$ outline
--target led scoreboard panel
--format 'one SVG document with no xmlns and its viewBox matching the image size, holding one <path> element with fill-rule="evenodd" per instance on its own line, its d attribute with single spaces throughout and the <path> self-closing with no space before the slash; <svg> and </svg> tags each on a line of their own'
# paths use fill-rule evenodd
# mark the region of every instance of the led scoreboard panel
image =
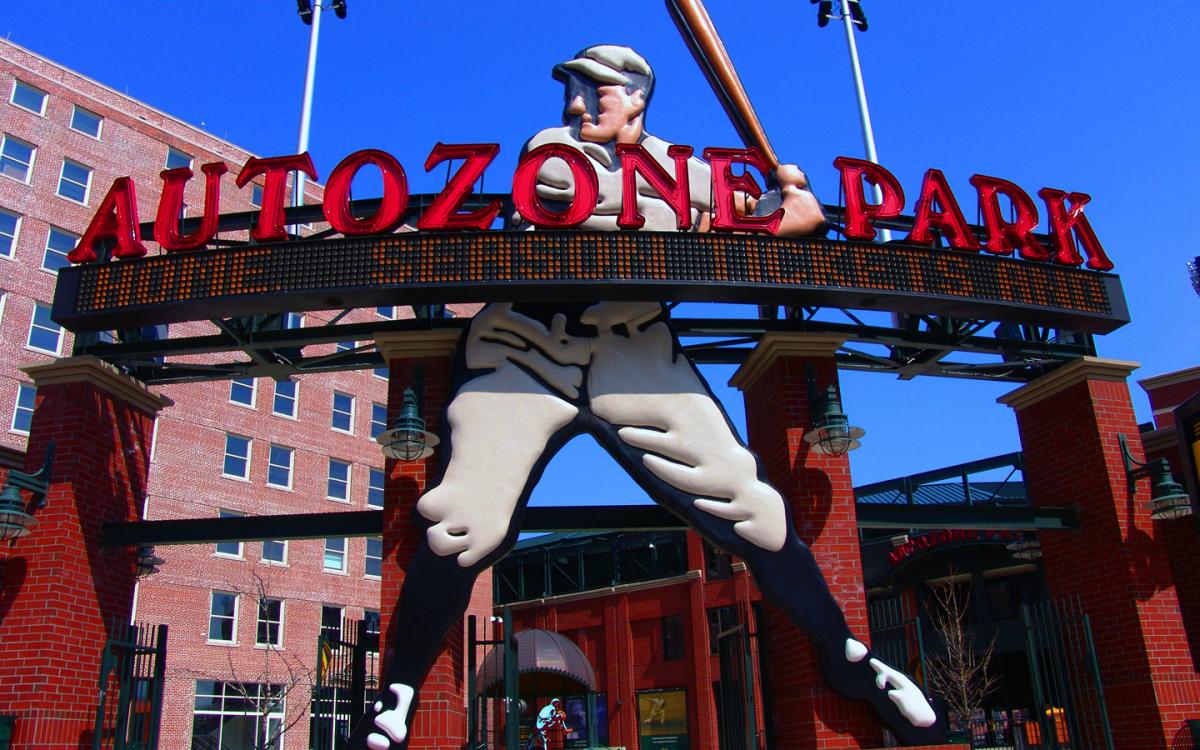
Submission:
<svg viewBox="0 0 1200 750">
<path fill-rule="evenodd" d="M 648 232 L 490 232 L 472 233 L 415 233 L 239 246 L 87 264 L 61 270 L 53 307 L 53 320 L 77 332 L 294 310 L 478 301 L 599 300 L 714 301 L 832 306 L 1015 321 L 1097 333 L 1109 332 L 1130 320 L 1117 276 L 1058 265 L 941 248 L 763 236 Z"/>
</svg>

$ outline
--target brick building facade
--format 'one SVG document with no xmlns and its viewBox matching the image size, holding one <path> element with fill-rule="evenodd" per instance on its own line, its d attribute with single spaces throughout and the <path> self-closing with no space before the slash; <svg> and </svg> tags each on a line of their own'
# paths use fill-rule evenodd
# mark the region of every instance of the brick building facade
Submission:
<svg viewBox="0 0 1200 750">
<path fill-rule="evenodd" d="M 9 42 L 0 40 L 0 117 L 3 153 L 0 184 L 0 442 L 7 455 L 26 449 L 36 389 L 21 368 L 71 355 L 72 336 L 48 319 L 57 274 L 115 177 L 131 176 L 138 188 L 139 220 L 154 220 L 162 169 L 189 165 L 198 176 L 187 185 L 185 216 L 198 216 L 204 206 L 202 164 L 223 160 L 231 169 L 222 179 L 221 213 L 253 210 L 262 199 L 258 183 L 237 190 L 233 177 L 253 154 Z M 181 384 L 153 389 L 175 402 L 159 413 L 153 431 L 144 514 L 146 520 L 339 511 L 383 506 L 384 459 L 373 437 L 385 427 L 388 398 L 387 372 L 365 370 L 306 376 L 279 382 L 268 379 Z M 222 682 L 284 685 L 288 693 L 283 723 L 287 747 L 308 747 L 308 696 L 322 623 L 379 617 L 383 539 L 348 538 L 159 547 L 156 553 L 167 561 L 157 574 L 138 581 L 133 620 L 169 624 L 167 683 L 162 730 L 163 747 L 187 747 L 192 736 L 196 692 Z M 410 307 L 352 310 L 342 322 L 365 322 L 412 315 Z M 293 315 L 285 325 L 319 326 L 337 312 Z M 217 329 L 208 323 L 190 323 L 172 330 L 193 335 Z M 322 185 L 306 182 L 306 202 L 320 203 Z M 333 353 L 339 344 L 306 348 L 306 354 Z M 452 307 L 452 312 L 469 315 L 470 307 Z M 224 239 L 246 239 L 245 232 Z"/>
</svg>

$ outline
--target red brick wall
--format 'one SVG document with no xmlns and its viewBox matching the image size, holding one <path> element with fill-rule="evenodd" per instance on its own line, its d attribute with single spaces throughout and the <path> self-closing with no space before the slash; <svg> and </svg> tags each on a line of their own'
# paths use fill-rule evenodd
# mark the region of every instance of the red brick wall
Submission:
<svg viewBox="0 0 1200 750">
<path fill-rule="evenodd" d="M 33 424 L 30 455 L 40 457 L 48 441 L 56 441 L 55 468 L 44 508 L 36 511 L 37 531 L 12 544 L 4 567 L 3 610 L 0 616 L 0 640 L 12 647 L 0 651 L 0 713 L 18 716 L 13 748 L 77 747 L 90 735 L 95 710 L 100 659 L 106 641 L 126 624 L 134 586 L 134 550 L 102 547 L 100 543 L 104 523 L 137 519 L 139 499 L 145 490 L 152 417 L 89 383 L 77 382 L 42 387 Z"/>
<path fill-rule="evenodd" d="M 811 547 L 833 595 L 844 610 L 850 629 L 865 643 L 869 638 L 851 478 L 848 458 L 814 454 L 802 438 L 811 425 L 805 364 L 813 364 L 821 391 L 838 380 L 834 358 L 780 357 L 745 388 L 747 426 L 751 448 L 761 457 L 772 483 L 791 504 L 794 525 L 802 540 Z M 818 656 L 803 634 L 778 610 L 767 605 L 767 648 L 772 670 L 773 719 L 779 748 L 858 748 L 879 744 L 882 730 L 865 704 L 846 700 L 832 691 L 821 677 Z"/>
<path fill-rule="evenodd" d="M 1025 460 L 1024 475 L 1030 496 L 1037 505 L 1074 506 L 1079 514 L 1078 530 L 1042 533 L 1043 565 L 1051 597 L 1078 595 L 1090 618 L 1117 748 L 1167 748 L 1184 732 L 1183 719 L 1195 718 L 1200 699 L 1200 685 L 1188 649 L 1160 525 L 1151 522 L 1147 508 L 1148 486 L 1144 479 L 1135 498 L 1128 497 L 1117 435 L 1126 434 L 1136 458 L 1141 452 L 1128 388 L 1124 382 L 1086 379 L 1016 411 Z"/>
</svg>

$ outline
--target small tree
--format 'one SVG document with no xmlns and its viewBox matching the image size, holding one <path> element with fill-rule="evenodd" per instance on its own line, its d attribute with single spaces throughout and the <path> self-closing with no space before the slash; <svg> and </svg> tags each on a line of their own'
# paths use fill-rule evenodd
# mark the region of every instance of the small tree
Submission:
<svg viewBox="0 0 1200 750">
<path fill-rule="evenodd" d="M 933 688 L 947 703 L 952 724 L 961 729 L 968 728 L 971 717 L 982 708 L 985 699 L 998 689 L 1000 682 L 998 677 L 988 672 L 995 645 L 995 637 L 984 649 L 977 648 L 974 630 L 967 621 L 969 612 L 970 586 L 960 587 L 953 583 L 953 573 L 946 582 L 932 586 L 934 605 L 929 613 L 931 624 L 946 646 L 944 654 L 932 657 L 927 662 L 928 677 Z"/>
</svg>

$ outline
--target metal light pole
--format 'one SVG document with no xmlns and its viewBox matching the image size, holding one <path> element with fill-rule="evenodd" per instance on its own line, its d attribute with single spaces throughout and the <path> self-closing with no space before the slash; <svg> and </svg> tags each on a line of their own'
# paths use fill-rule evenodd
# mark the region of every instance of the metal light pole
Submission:
<svg viewBox="0 0 1200 750">
<path fill-rule="evenodd" d="M 298 0 L 298 13 L 302 20 L 311 27 L 301 111 L 297 153 L 304 153 L 308 148 L 310 130 L 312 102 L 320 27 L 321 12 L 327 8 L 319 2 L 314 6 L 310 0 Z M 303 206 L 305 174 L 298 170 L 294 175 L 293 183 L 292 206 Z M 328 9 L 333 9 L 339 18 L 346 18 L 346 0 L 334 0 L 328 4 Z M 299 227 L 293 225 L 292 234 L 299 235 Z"/>
<path fill-rule="evenodd" d="M 873 132 L 857 48 L 854 31 L 856 25 L 861 27 L 864 32 L 867 28 L 866 19 L 858 0 L 840 0 L 839 7 L 847 42 L 860 119 L 860 123 L 867 161 L 878 164 Z M 818 25 L 824 27 L 832 16 L 832 3 L 827 0 L 818 4 Z M 881 187 L 874 185 L 875 202 L 882 203 L 883 195 Z M 890 242 L 892 238 L 890 230 L 882 227 L 881 235 L 884 242 Z M 811 0 L 817 4 L 818 0 Z"/>
</svg>

